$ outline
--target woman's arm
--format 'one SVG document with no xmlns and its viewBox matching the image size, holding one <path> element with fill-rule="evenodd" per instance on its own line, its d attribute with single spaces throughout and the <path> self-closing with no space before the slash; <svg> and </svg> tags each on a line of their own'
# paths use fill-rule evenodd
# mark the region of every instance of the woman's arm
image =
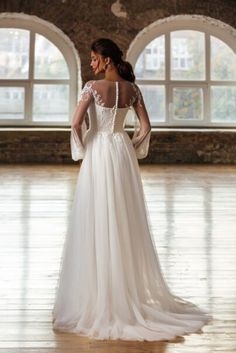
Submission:
<svg viewBox="0 0 236 353">
<path fill-rule="evenodd" d="M 142 94 L 139 88 L 135 83 L 134 86 L 136 94 L 136 98 L 133 104 L 133 108 L 134 108 L 136 114 L 135 118 L 139 120 L 140 127 L 138 128 L 136 124 L 135 125 L 135 130 L 132 138 L 132 142 L 136 152 L 138 158 L 145 158 L 148 153 L 150 139 L 151 131 L 151 125 L 149 117 L 146 108 L 143 98 Z"/>
<path fill-rule="evenodd" d="M 85 118 L 86 112 L 90 104 L 93 99 L 93 95 L 92 88 L 93 81 L 88 81 L 85 85 L 81 92 L 78 102 L 73 115 L 71 126 L 71 139 L 70 137 L 71 149 L 72 159 L 76 161 L 83 158 L 85 150 L 84 141 L 84 137 L 87 127 L 85 122 Z"/>
<path fill-rule="evenodd" d="M 75 111 L 73 115 L 71 127 L 75 129 L 80 133 L 81 128 L 85 117 L 86 112 L 93 98 L 92 89 L 92 85 L 93 81 L 87 81 L 85 85 L 81 92 Z"/>
</svg>

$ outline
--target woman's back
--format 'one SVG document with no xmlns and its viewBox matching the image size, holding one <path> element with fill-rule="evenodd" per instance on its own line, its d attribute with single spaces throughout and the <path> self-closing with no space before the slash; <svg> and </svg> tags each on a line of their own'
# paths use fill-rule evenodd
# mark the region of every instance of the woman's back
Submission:
<svg viewBox="0 0 236 353">
<path fill-rule="evenodd" d="M 113 108 L 116 104 L 117 94 L 118 92 L 118 108 L 124 108 L 132 106 L 136 102 L 140 100 L 138 87 L 135 83 L 124 80 L 125 81 L 119 81 L 97 80 L 92 81 L 87 81 L 86 85 L 93 95 L 96 104 L 109 108 Z"/>
<path fill-rule="evenodd" d="M 114 133 L 124 133 L 125 120 L 127 113 L 137 98 L 136 88 L 130 82 L 124 81 L 120 82 L 116 81 L 112 82 L 101 80 L 99 81 L 91 81 L 86 84 L 88 92 L 90 96 L 89 117 L 89 135 L 91 136 L 100 132 L 109 134 Z"/>
<path fill-rule="evenodd" d="M 98 133 L 106 134 L 107 137 L 115 133 L 125 134 L 126 143 L 131 144 L 127 139 L 128 135 L 124 130 L 126 116 L 129 109 L 133 108 L 136 114 L 136 123 L 139 118 L 139 125 L 137 122 L 132 142 L 135 147 L 139 145 L 138 149 L 136 149 L 137 157 L 142 159 L 146 156 L 148 151 L 151 128 L 149 119 L 140 89 L 135 83 L 126 80 L 118 81 L 109 81 L 105 80 L 95 80 L 87 81 L 81 93 L 73 121 L 71 135 L 71 143 L 72 159 L 77 160 L 84 157 L 85 151 L 84 147 L 86 148 L 91 144 Z M 89 129 L 87 129 L 84 116 L 88 110 L 89 118 Z M 80 136 L 77 135 L 77 124 L 81 124 Z M 124 139 L 124 136 L 116 136 L 116 138 L 120 140 Z M 81 145 L 81 141 L 83 141 L 84 146 Z M 138 124 L 140 128 L 138 131 Z"/>
</svg>

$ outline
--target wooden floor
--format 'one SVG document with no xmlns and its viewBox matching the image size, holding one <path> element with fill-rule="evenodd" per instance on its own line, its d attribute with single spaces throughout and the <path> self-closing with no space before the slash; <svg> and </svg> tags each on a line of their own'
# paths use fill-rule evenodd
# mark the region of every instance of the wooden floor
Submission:
<svg viewBox="0 0 236 353">
<path fill-rule="evenodd" d="M 51 313 L 58 274 L 60 258 L 76 181 L 79 170 L 79 165 L 66 166 L 48 165 L 0 165 L 0 353 L 83 353 L 87 352 L 100 353 L 142 353 L 189 353 L 236 352 L 236 166 L 157 165 L 140 165 L 150 222 L 166 280 L 174 293 L 192 301 L 209 310 L 215 316 L 212 324 L 204 327 L 202 334 L 192 334 L 171 342 L 98 341 L 66 333 L 56 333 L 52 330 Z"/>
</svg>

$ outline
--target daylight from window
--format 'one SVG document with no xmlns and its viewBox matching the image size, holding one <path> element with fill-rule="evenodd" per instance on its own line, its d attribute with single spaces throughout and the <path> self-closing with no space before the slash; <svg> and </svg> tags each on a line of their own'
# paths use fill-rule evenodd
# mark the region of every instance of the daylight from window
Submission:
<svg viewBox="0 0 236 353">
<path fill-rule="evenodd" d="M 141 52 L 135 65 L 135 74 L 139 85 L 143 93 L 149 114 L 153 125 L 163 124 L 164 125 L 215 125 L 220 124 L 227 125 L 236 125 L 236 54 L 226 43 L 212 35 L 209 36 L 210 49 L 206 51 L 206 33 L 195 30 L 176 30 L 160 36 L 148 43 L 143 51 Z"/>
<path fill-rule="evenodd" d="M 69 121 L 69 78 L 69 72 L 67 63 L 63 55 L 56 45 L 40 34 L 32 32 L 28 30 L 16 28 L 0 28 L 0 121 L 17 121 L 22 122 L 26 121 L 34 123 L 46 123 L 65 122 Z"/>
</svg>

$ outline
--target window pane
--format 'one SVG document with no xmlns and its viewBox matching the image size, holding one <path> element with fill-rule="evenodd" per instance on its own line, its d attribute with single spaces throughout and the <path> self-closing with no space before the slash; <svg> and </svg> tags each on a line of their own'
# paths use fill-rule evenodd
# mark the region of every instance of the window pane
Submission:
<svg viewBox="0 0 236 353">
<path fill-rule="evenodd" d="M 150 118 L 151 122 L 164 122 L 165 120 L 165 88 L 164 86 L 144 85 L 139 85 L 140 88 L 142 92 L 146 108 Z"/>
<path fill-rule="evenodd" d="M 203 93 L 202 88 L 185 88 L 179 87 L 173 89 L 173 120 L 187 120 L 189 121 L 194 120 L 203 120 Z"/>
<path fill-rule="evenodd" d="M 215 87 L 215 86 L 211 88 L 211 101 L 212 121 L 215 122 L 223 122 L 227 123 L 231 122 L 236 123 L 236 87 L 227 87 L 221 86 Z"/>
<path fill-rule="evenodd" d="M 50 122 L 63 122 L 68 121 L 69 103 L 69 85 L 43 85 L 36 84 L 34 85 L 33 100 L 33 121 Z"/>
<path fill-rule="evenodd" d="M 24 117 L 24 88 L 22 87 L 0 87 L 0 120 L 3 119 L 23 119 Z"/>
<path fill-rule="evenodd" d="M 201 80 L 205 79 L 205 38 L 203 33 L 197 31 L 187 30 L 180 30 L 171 33 L 171 79 L 178 80 Z"/>
<path fill-rule="evenodd" d="M 34 75 L 36 79 L 65 79 L 69 78 L 69 74 L 67 64 L 62 54 L 58 48 L 54 44 L 44 37 L 36 33 L 35 46 L 35 75 Z"/>
<path fill-rule="evenodd" d="M 165 39 L 164 34 L 151 42 L 146 46 L 144 50 L 140 55 L 136 63 L 135 68 L 135 72 L 136 78 L 154 79 L 157 80 L 165 79 Z"/>
<path fill-rule="evenodd" d="M 29 60 L 29 31 L 25 30 L 10 28 L 0 28 L 0 79 L 17 79 L 28 78 Z"/>
<path fill-rule="evenodd" d="M 236 80 L 236 55 L 230 47 L 226 44 L 220 40 L 216 38 L 211 36 L 211 79 L 214 80 Z"/>
</svg>

